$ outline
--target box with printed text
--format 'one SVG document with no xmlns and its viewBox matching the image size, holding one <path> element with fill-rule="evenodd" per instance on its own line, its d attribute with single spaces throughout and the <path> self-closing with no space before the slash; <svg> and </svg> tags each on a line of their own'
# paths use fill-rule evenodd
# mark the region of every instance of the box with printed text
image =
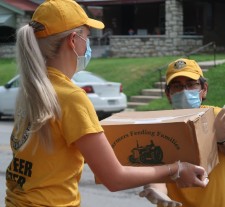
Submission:
<svg viewBox="0 0 225 207">
<path fill-rule="evenodd" d="M 105 132 L 106 136 L 112 147 L 119 161 L 124 165 L 138 166 L 155 165 L 160 165 L 174 162 L 178 160 L 192 163 L 204 167 L 209 174 L 218 162 L 217 146 L 213 124 L 215 119 L 213 109 L 211 108 L 205 108 L 203 109 L 192 109 L 170 110 L 159 111 L 139 112 L 123 112 L 115 114 L 101 121 L 101 124 Z"/>
</svg>

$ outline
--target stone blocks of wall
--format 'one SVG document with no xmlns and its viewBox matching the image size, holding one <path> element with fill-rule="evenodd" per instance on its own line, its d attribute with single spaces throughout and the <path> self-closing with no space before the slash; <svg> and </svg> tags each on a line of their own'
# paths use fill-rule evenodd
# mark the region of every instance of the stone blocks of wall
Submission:
<svg viewBox="0 0 225 207">
<path fill-rule="evenodd" d="M 15 45 L 13 44 L 0 44 L 0 58 L 14 58 L 15 56 Z"/>
<path fill-rule="evenodd" d="M 178 55 L 182 55 L 202 46 L 203 42 L 203 36 L 195 36 L 197 37 L 192 36 L 190 37 L 180 36 L 177 38 L 167 38 L 163 35 L 152 35 L 140 36 L 110 36 L 110 41 L 109 54 L 114 57 L 144 57 L 159 56 Z"/>
</svg>

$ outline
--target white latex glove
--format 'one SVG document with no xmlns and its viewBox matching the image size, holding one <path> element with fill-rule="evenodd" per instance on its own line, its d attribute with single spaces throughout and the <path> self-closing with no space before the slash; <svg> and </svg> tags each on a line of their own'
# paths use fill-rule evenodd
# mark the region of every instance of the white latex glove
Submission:
<svg viewBox="0 0 225 207">
<path fill-rule="evenodd" d="M 164 206 L 165 207 L 175 207 L 182 206 L 182 203 L 172 200 L 164 193 L 158 189 L 157 188 L 150 187 L 143 189 L 144 190 L 139 193 L 140 198 L 141 197 L 146 197 L 151 203 L 156 204 L 160 204 Z"/>
<path fill-rule="evenodd" d="M 218 114 L 216 117 L 214 124 L 216 130 L 216 134 L 217 142 L 221 142 L 225 141 L 225 108 L 223 108 Z"/>
</svg>

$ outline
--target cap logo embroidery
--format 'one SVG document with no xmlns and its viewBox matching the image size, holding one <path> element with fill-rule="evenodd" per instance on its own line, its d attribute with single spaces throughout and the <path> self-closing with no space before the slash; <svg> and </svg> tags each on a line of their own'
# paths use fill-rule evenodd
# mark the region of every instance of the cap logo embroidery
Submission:
<svg viewBox="0 0 225 207">
<path fill-rule="evenodd" d="M 182 60 L 178 61 L 174 64 L 174 69 L 181 69 L 185 67 L 186 66 L 186 62 Z"/>
</svg>

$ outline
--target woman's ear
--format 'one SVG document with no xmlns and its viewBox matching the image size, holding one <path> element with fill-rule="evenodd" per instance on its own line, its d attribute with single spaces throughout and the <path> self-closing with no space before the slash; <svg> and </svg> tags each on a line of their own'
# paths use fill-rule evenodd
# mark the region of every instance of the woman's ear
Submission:
<svg viewBox="0 0 225 207">
<path fill-rule="evenodd" d="M 67 41 L 68 45 L 71 47 L 73 48 L 71 49 L 75 49 L 75 43 L 76 39 L 75 41 L 76 32 L 73 32 L 68 36 Z"/>
</svg>

